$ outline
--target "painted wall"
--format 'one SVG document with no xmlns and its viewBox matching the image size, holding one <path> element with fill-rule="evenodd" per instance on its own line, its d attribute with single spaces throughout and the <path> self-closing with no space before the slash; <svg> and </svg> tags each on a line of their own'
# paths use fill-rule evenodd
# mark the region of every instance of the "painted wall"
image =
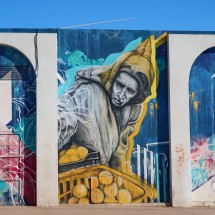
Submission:
<svg viewBox="0 0 215 215">
<path fill-rule="evenodd" d="M 215 111 L 211 101 L 214 99 L 212 83 L 213 68 L 212 59 L 213 54 L 202 53 L 215 46 L 215 35 L 195 35 L 183 34 L 185 35 L 170 34 L 168 39 L 169 45 L 169 74 L 170 86 L 169 90 L 170 96 L 170 111 L 171 151 L 172 194 L 172 202 L 173 206 L 182 207 L 189 207 L 193 205 L 214 205 L 215 194 L 212 190 L 213 186 L 213 180 L 209 178 L 213 176 L 213 157 L 214 153 L 213 142 L 213 137 L 214 129 L 212 112 Z"/>
<path fill-rule="evenodd" d="M 85 30 L 58 30 L 58 120 L 59 138 L 58 142 L 59 156 L 59 203 L 131 203 L 154 202 L 170 202 L 169 159 L 168 118 L 167 63 L 167 45 L 164 32 L 134 31 L 107 31 Z"/>
<path fill-rule="evenodd" d="M 215 197 L 215 131 L 214 117 L 215 105 L 214 101 L 215 97 L 215 84 L 214 80 L 215 74 L 215 48 L 209 48 L 199 55 L 193 64 L 190 73 L 189 87 L 190 95 L 190 123 L 191 145 L 191 162 L 192 184 L 192 191 L 198 192 L 201 190 L 207 190 L 207 196 L 214 196 L 214 201 Z"/>
<path fill-rule="evenodd" d="M 1 91 L 0 95 L 1 101 L 0 111 L 1 115 L 0 144 L 0 201 L 2 205 L 36 205 L 36 75 L 30 61 L 25 56 L 15 49 L 4 45 L 0 45 L 0 87 Z"/>
<path fill-rule="evenodd" d="M 214 205 L 214 86 L 214 35 L 168 35 L 169 56 L 167 61 L 167 45 L 164 34 L 166 32 L 134 31 L 62 30 L 58 31 L 58 70 L 57 66 L 57 44 L 56 35 L 47 34 L 39 35 L 38 41 L 39 61 L 39 71 L 37 81 L 37 96 L 35 94 L 36 86 L 31 81 L 23 83 L 20 79 L 10 81 L 4 79 L 13 77 L 11 72 L 1 70 L 0 89 L 0 132 L 0 166 L 1 173 L 0 198 L 4 205 L 15 204 L 49 206 L 58 204 L 58 197 L 60 203 L 125 203 L 170 202 L 170 184 L 172 189 L 172 206 Z M 18 48 L 35 64 L 34 34 L 21 34 L 9 33 L 5 35 L 0 34 L 0 42 Z M 0 50 L 1 56 L 0 61 L 2 66 L 13 62 L 3 46 Z M 167 64 L 169 64 L 169 77 L 170 111 L 168 107 L 168 83 Z M 169 153 L 169 127 L 171 132 L 171 153 Z M 35 115 L 37 98 L 37 130 Z M 37 136 L 37 157 L 35 147 L 35 136 Z M 56 100 L 57 83 L 58 83 L 58 104 Z M 170 161 L 171 156 L 171 181 L 170 178 Z M 57 71 L 57 81 L 53 71 Z M 58 141 L 58 157 L 56 151 Z M 37 172 L 35 162 L 37 158 Z M 37 187 L 35 178 L 37 173 Z M 15 56 L 19 58 L 20 52 Z"/>
<path fill-rule="evenodd" d="M 36 150 L 37 154 L 36 158 L 36 167 L 35 167 L 37 176 L 35 181 L 36 185 L 36 197 L 35 192 L 29 185 L 25 190 L 23 203 L 27 205 L 32 205 L 31 198 L 36 198 L 36 202 L 33 203 L 39 206 L 56 206 L 58 203 L 58 181 L 57 144 L 58 133 L 57 130 L 57 98 L 56 94 L 57 90 L 56 73 L 52 71 L 57 71 L 57 34 L 52 32 L 45 32 L 42 30 L 39 31 L 37 39 L 37 51 L 35 47 L 35 37 L 37 30 L 33 30 L 28 33 L 28 31 L 12 33 L 14 29 L 10 29 L 9 33 L 0 33 L 0 44 L 4 44 L 13 47 L 27 57 L 35 69 L 36 65 L 36 50 L 38 54 L 38 60 L 39 66 L 37 72 L 37 87 L 36 85 L 37 94 L 36 98 L 37 104 L 36 108 L 37 112 L 36 117 Z M 13 145 L 14 149 L 17 149 L 17 145 L 24 146 L 26 150 L 22 151 L 21 156 L 26 158 L 27 161 L 25 166 L 21 165 L 20 164 L 19 169 L 24 169 L 27 174 L 32 170 L 27 168 L 35 162 L 31 157 L 34 153 L 29 154 L 27 149 L 31 149 L 32 152 L 31 144 L 28 144 L 28 140 L 34 141 L 34 138 L 28 136 L 28 134 L 35 131 L 33 126 L 26 129 L 26 125 L 29 125 L 28 121 L 24 121 L 25 128 L 22 125 L 23 133 L 23 137 L 26 142 L 22 145 L 19 138 L 13 136 Z M 7 111 L 1 112 L 1 121 L 11 120 L 11 116 L 13 116 L 13 111 Z M 7 90 L 6 94 L 12 92 L 11 82 L 1 81 L 1 83 L 6 83 L 5 89 Z M 1 105 L 8 101 L 8 110 L 12 110 L 10 99 L 10 95 L 7 100 L 1 101 Z M 12 138 L 7 139 L 7 143 L 12 141 Z M 18 85 L 20 90 L 22 90 L 22 86 Z M 4 127 L 8 133 L 8 128 L 4 126 Z M 26 185 L 26 179 L 22 180 Z M 29 93 L 34 90 L 30 88 Z M 25 105 L 32 100 L 28 100 Z M 28 113 L 26 109 L 24 114 Z M 34 120 L 29 119 L 32 123 Z M 0 84 L 2 88 L 4 86 Z M 32 109 L 28 109 L 29 112 Z M 15 113 L 14 116 L 18 116 Z"/>
</svg>

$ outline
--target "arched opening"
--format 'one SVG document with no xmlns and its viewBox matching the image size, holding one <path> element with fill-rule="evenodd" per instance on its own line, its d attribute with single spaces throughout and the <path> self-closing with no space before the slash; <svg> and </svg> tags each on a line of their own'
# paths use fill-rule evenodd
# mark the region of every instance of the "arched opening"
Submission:
<svg viewBox="0 0 215 215">
<path fill-rule="evenodd" d="M 0 203 L 3 205 L 36 205 L 36 76 L 34 68 L 28 58 L 18 50 L 13 47 L 5 45 L 0 45 L 0 98 L 1 102 L 0 107 Z"/>
<path fill-rule="evenodd" d="M 191 162 L 192 184 L 192 191 L 200 190 L 203 185 L 206 186 L 215 176 L 215 113 L 214 115 L 215 109 L 215 47 L 213 47 L 208 49 L 199 55 L 194 62 L 191 68 L 189 80 L 190 108 L 190 126 L 191 148 Z"/>
</svg>

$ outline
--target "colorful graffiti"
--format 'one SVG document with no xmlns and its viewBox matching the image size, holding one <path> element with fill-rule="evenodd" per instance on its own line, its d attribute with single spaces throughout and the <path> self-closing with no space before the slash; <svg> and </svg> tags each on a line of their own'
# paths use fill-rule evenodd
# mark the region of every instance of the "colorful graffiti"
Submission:
<svg viewBox="0 0 215 215">
<path fill-rule="evenodd" d="M 59 47 L 58 70 L 58 117 L 59 139 L 58 143 L 59 155 L 59 203 L 132 203 L 169 201 L 169 181 L 168 120 L 164 121 L 168 115 L 167 80 L 166 55 L 166 35 L 159 32 L 123 31 L 88 31 L 60 30 L 58 34 Z M 159 126 L 167 129 L 163 133 L 159 131 Z M 162 108 L 166 108 L 161 114 Z M 164 80 L 164 82 L 157 81 Z"/>
<path fill-rule="evenodd" d="M 214 111 L 215 113 L 215 78 L 215 49 L 211 48 L 202 53 L 195 61 L 192 66 L 190 73 L 190 110 L 191 142 L 191 160 L 192 182 L 192 190 L 194 191 L 200 188 L 204 184 L 208 182 L 212 178 L 215 176 L 215 126 L 214 122 L 215 118 Z"/>
<path fill-rule="evenodd" d="M 0 125 L 0 201 L 1 205 L 36 205 L 36 81 L 35 83 L 36 76 L 33 68 L 29 61 L 25 56 L 15 49 L 11 47 L 1 45 L 0 48 L 0 90 L 1 88 L 0 96 L 1 100 L 0 111 L 1 116 Z"/>
</svg>

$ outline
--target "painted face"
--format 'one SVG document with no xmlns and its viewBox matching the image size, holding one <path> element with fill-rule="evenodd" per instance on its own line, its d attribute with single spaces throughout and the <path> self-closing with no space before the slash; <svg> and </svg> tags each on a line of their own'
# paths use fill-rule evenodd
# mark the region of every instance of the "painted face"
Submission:
<svg viewBox="0 0 215 215">
<path fill-rule="evenodd" d="M 132 76 L 127 73 L 123 72 L 121 72 L 117 77 L 114 82 L 112 88 L 112 104 L 119 107 L 123 106 L 127 103 L 132 99 L 134 98 L 137 93 L 138 87 L 138 83 Z"/>
</svg>

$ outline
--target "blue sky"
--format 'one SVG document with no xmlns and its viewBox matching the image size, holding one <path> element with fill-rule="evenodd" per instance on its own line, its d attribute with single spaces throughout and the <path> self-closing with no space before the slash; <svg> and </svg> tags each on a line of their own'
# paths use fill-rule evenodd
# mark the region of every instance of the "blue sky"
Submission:
<svg viewBox="0 0 215 215">
<path fill-rule="evenodd" d="M 76 1 L 72 0 L 55 0 L 51 1 L 47 0 L 0 0 L 0 28 L 61 28 L 74 25 L 120 19 L 135 18 L 130 20 L 110 23 L 87 26 L 77 28 L 110 29 L 164 30 L 186 30 L 209 31 L 215 31 L 215 15 L 214 11 L 215 7 L 215 0 L 131 0 L 80 0 Z"/>
</svg>

